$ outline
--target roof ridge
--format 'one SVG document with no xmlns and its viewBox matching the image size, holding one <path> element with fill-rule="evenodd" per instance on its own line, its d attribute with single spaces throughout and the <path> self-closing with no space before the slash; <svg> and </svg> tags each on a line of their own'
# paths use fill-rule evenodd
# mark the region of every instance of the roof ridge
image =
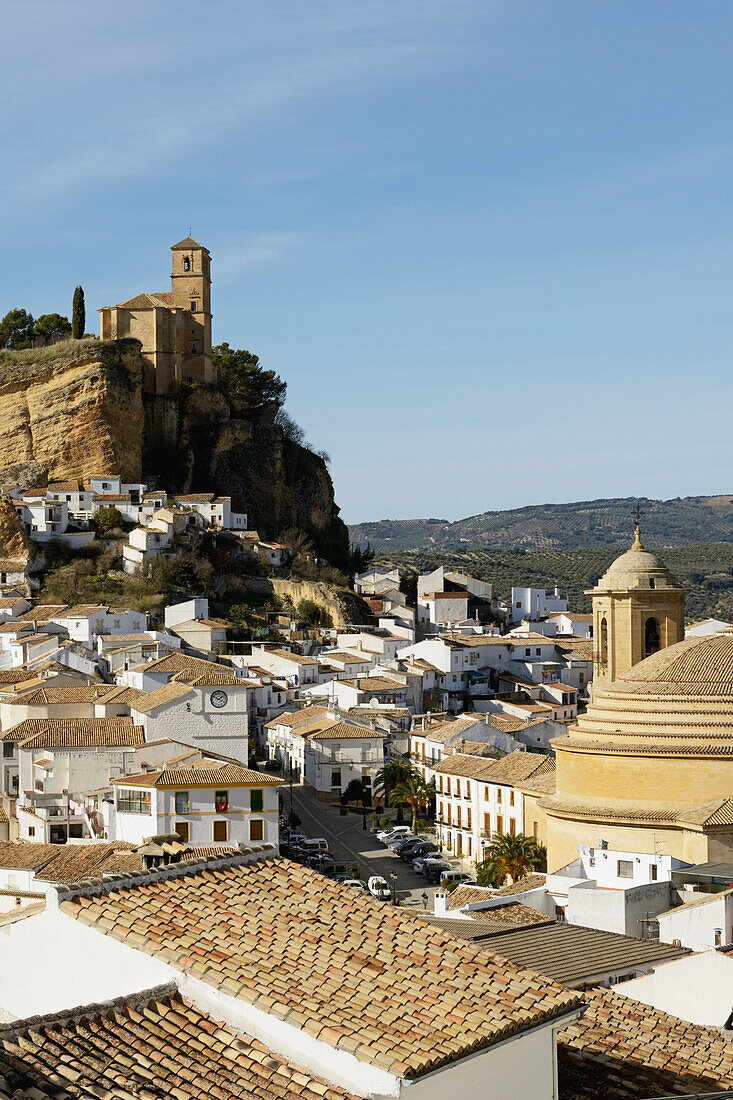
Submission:
<svg viewBox="0 0 733 1100">
<path fill-rule="evenodd" d="M 135 1007 L 153 1000 L 160 1000 L 180 993 L 175 980 L 167 983 L 105 1001 L 76 1006 L 68 1009 L 41 1015 L 36 1015 L 0 1024 L 0 1043 L 39 1026 L 47 1026 L 66 1021 L 83 1019 L 95 1015 L 105 1015 L 120 1008 Z"/>
<path fill-rule="evenodd" d="M 141 871 L 114 874 L 105 879 L 89 878 L 76 883 L 57 884 L 47 897 L 56 901 L 57 906 L 74 898 L 98 896 L 145 884 L 151 885 L 158 882 L 187 875 L 193 875 L 204 869 L 212 870 L 254 862 L 263 862 L 267 860 L 281 857 L 273 844 L 262 844 L 230 853 L 199 858 L 192 860 L 187 860 Z"/>
</svg>

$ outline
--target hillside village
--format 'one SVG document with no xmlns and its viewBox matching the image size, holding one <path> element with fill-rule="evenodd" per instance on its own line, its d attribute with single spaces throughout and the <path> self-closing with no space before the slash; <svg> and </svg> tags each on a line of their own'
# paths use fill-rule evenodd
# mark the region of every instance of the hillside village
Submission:
<svg viewBox="0 0 733 1100">
<path fill-rule="evenodd" d="M 685 621 L 686 589 L 637 532 L 588 591 L 591 611 L 577 611 L 559 586 L 535 587 L 518 573 L 505 600 L 490 581 L 442 564 L 409 579 L 352 547 L 348 577 L 302 530 L 261 524 L 237 483 L 182 490 L 161 470 L 137 479 L 114 464 L 59 478 L 51 471 L 34 482 L 34 463 L 5 471 L 0 487 L 0 928 L 2 935 L 0 1097 L 82 1096 L 437 1097 L 453 1087 L 495 1100 L 617 1098 L 713 1093 L 733 1082 L 733 798 L 728 727 L 733 715 L 733 628 L 723 620 Z M 160 402 L 188 386 L 217 387 L 211 333 L 209 252 L 189 236 L 173 247 L 172 292 L 143 293 L 99 312 L 105 341 L 136 341 L 143 364 L 140 401 L 155 434 Z M 242 578 L 273 600 L 266 618 L 233 620 L 216 610 Z M 49 601 L 56 572 L 87 555 L 106 564 L 85 577 L 84 600 Z M 134 584 L 184 562 L 191 568 L 144 604 Z M 128 604 L 105 598 L 110 576 Z"/>
</svg>

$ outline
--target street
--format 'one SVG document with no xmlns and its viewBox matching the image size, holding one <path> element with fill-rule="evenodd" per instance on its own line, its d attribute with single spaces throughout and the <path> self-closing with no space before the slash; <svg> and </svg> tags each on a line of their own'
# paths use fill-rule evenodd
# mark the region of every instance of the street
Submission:
<svg viewBox="0 0 733 1100">
<path fill-rule="evenodd" d="M 357 863 L 360 869 L 359 877 L 365 881 L 372 875 L 382 875 L 391 887 L 390 872 L 397 872 L 396 894 L 402 904 L 428 908 L 432 912 L 432 898 L 434 887 L 429 885 L 424 878 L 383 846 L 369 830 L 363 830 L 363 816 L 350 813 L 346 816 L 340 815 L 338 806 L 320 801 L 302 786 L 293 786 L 293 809 L 301 817 L 301 829 L 307 837 L 323 837 L 328 841 L 329 849 L 337 860 L 347 860 Z M 290 800 L 289 790 L 284 790 L 283 797 L 285 815 L 289 812 Z"/>
</svg>

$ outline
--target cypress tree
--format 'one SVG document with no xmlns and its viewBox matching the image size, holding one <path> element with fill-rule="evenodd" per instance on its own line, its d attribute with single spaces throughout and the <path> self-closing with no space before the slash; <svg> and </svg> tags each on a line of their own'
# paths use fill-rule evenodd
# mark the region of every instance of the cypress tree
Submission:
<svg viewBox="0 0 733 1100">
<path fill-rule="evenodd" d="M 82 286 L 77 286 L 74 290 L 72 316 L 72 335 L 74 339 L 81 339 L 85 330 L 85 307 L 84 292 Z"/>
</svg>

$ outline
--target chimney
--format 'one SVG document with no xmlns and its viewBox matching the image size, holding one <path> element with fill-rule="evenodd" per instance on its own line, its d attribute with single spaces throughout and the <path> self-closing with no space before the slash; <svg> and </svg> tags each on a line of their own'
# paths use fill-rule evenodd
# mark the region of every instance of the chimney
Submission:
<svg viewBox="0 0 733 1100">
<path fill-rule="evenodd" d="M 433 899 L 434 903 L 434 916 L 446 917 L 448 910 L 448 905 L 449 893 L 441 888 L 434 891 Z"/>
</svg>

